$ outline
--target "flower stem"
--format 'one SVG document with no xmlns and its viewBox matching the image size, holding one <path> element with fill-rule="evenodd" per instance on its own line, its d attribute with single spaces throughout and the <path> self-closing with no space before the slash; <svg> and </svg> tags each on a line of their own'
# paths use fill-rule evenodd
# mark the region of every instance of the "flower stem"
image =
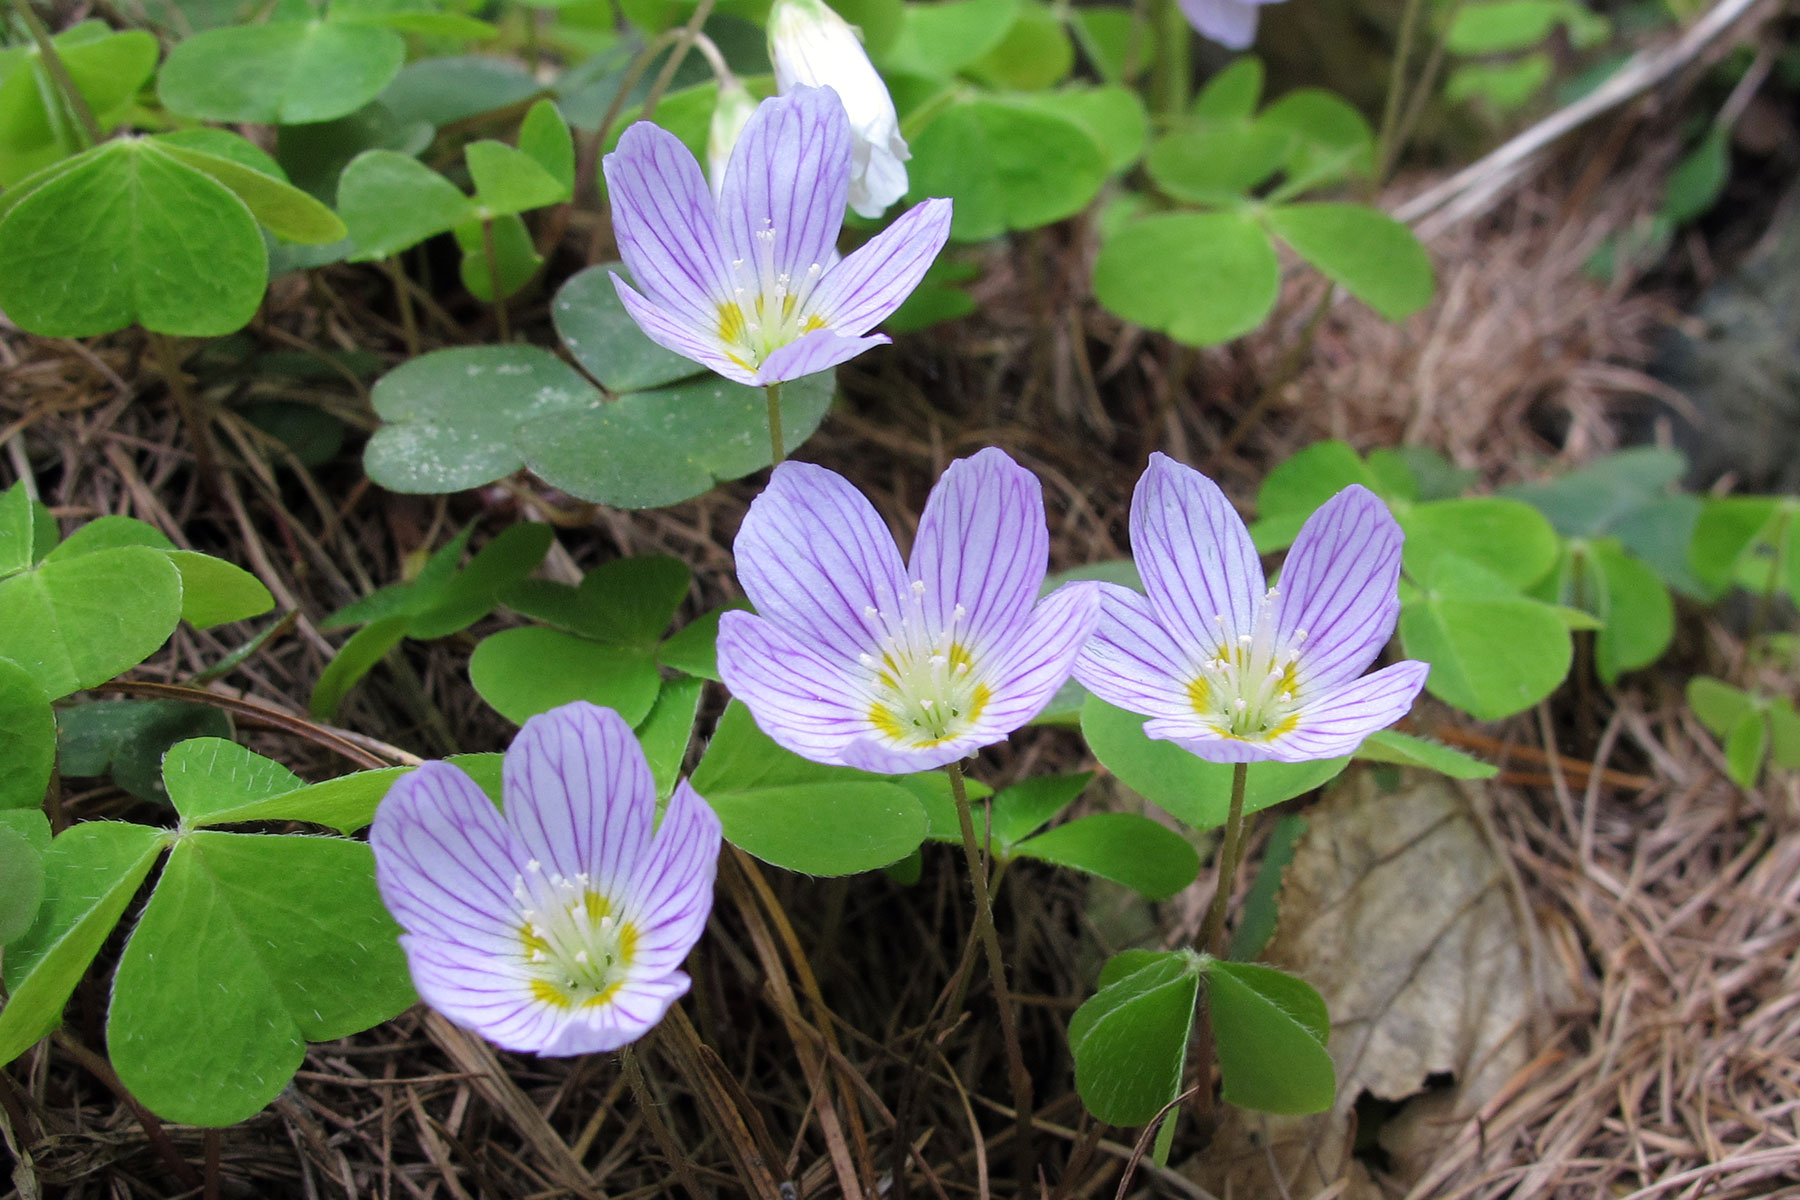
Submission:
<svg viewBox="0 0 1800 1200">
<path fill-rule="evenodd" d="M 778 382 L 765 385 L 772 465 L 778 465 L 784 460 L 785 456 L 780 413 L 780 398 L 781 384 Z"/>
<path fill-rule="evenodd" d="M 1243 851 L 1244 816 L 1243 811 L 1247 781 L 1248 763 L 1238 763 L 1234 765 L 1229 811 L 1220 856 L 1216 891 L 1205 917 L 1198 943 L 1199 951 L 1222 957 L 1224 948 L 1222 940 L 1226 911 Z"/>
<path fill-rule="evenodd" d="M 482 218 L 483 250 L 492 292 L 492 299 L 496 320 L 498 341 L 510 342 L 510 331 L 506 300 L 503 290 L 493 224 L 491 218 Z"/>
<path fill-rule="evenodd" d="M 977 840 L 960 762 L 952 762 L 945 767 L 951 785 L 974 894 L 976 931 L 982 942 L 999 1012 L 1017 1123 L 1016 1152 L 1019 1157 L 1019 1180 L 1030 1180 L 1035 1172 L 1030 1149 L 1032 1118 L 1032 1081 L 1024 1063 L 1016 1025 L 1013 1001 L 1008 988 L 997 932 L 993 921 L 985 847 Z"/>
<path fill-rule="evenodd" d="M 1176 0 L 1157 0 L 1155 7 L 1160 28 L 1152 33 L 1151 40 L 1155 55 L 1152 80 L 1155 111 L 1172 116 L 1181 113 L 1187 106 L 1192 80 L 1190 53 L 1193 32 Z"/>
<path fill-rule="evenodd" d="M 78 124 L 86 146 L 96 144 L 103 138 L 98 123 L 87 101 L 54 46 L 51 33 L 32 8 L 29 0 L 12 0 L 12 4 L 37 45 L 43 65 L 60 92 L 70 112 Z"/>
<path fill-rule="evenodd" d="M 1415 35 L 1415 28 L 1421 4 L 1419 0 L 1406 0 L 1390 74 L 1377 144 L 1377 182 L 1385 180 L 1398 154 L 1395 135 L 1401 111 L 1401 102 L 1406 83 L 1406 71 Z"/>
</svg>

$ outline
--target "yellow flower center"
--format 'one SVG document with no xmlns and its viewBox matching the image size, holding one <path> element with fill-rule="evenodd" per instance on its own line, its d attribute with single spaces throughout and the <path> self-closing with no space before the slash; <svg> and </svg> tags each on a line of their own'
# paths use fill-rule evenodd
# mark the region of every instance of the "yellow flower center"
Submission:
<svg viewBox="0 0 1800 1200">
<path fill-rule="evenodd" d="M 1270 588 L 1259 603 L 1252 632 L 1234 637 L 1223 613 L 1215 616 L 1222 643 L 1188 683 L 1187 696 L 1196 714 L 1223 736 L 1239 740 L 1269 742 L 1297 728 L 1301 706 L 1296 666 L 1306 630 L 1296 630 L 1289 645 L 1278 643 L 1275 626 L 1276 588 Z"/>
<path fill-rule="evenodd" d="M 961 604 L 953 608 L 947 628 L 930 629 L 924 606 L 925 584 L 914 580 L 906 596 L 896 597 L 891 611 L 868 606 L 863 615 L 882 632 L 882 654 L 861 654 L 860 663 L 870 670 L 868 718 L 888 738 L 908 748 L 927 748 L 963 736 L 974 727 L 993 696 L 967 643 L 957 638 L 957 628 L 967 616 Z"/>
<path fill-rule="evenodd" d="M 718 321 L 716 332 L 729 358 L 747 370 L 754 370 L 776 350 L 813 331 L 830 327 L 827 318 L 808 309 L 808 300 L 825 272 L 823 264 L 813 263 L 799 280 L 774 268 L 775 231 L 772 224 L 755 234 L 752 260 L 736 259 L 730 264 L 735 280 L 732 299 L 717 304 Z"/>
<path fill-rule="evenodd" d="M 639 935 L 633 924 L 615 918 L 611 901 L 594 887 L 588 876 L 580 873 L 572 879 L 559 875 L 546 875 L 538 861 L 532 860 L 523 875 L 515 876 L 513 895 L 520 905 L 517 935 L 530 979 L 530 992 L 538 1001 L 559 1008 L 591 1008 L 609 1003 L 628 974 Z"/>
</svg>

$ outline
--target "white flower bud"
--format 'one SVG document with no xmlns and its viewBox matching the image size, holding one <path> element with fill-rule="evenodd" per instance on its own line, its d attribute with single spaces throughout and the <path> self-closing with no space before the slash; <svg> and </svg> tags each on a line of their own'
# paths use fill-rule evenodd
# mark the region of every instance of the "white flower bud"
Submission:
<svg viewBox="0 0 1800 1200">
<path fill-rule="evenodd" d="M 821 0 L 776 0 L 768 20 L 769 50 L 779 91 L 785 95 L 798 85 L 827 86 L 835 91 L 845 107 L 855 139 L 848 202 L 853 211 L 866 218 L 877 218 L 905 194 L 908 184 L 905 162 L 911 154 L 901 134 L 894 104 L 883 80 L 870 62 L 854 29 Z"/>
<path fill-rule="evenodd" d="M 756 107 L 756 102 L 745 87 L 734 77 L 727 76 L 720 81 L 716 105 L 711 119 L 707 148 L 707 173 L 714 198 L 719 196 L 731 153 Z"/>
</svg>

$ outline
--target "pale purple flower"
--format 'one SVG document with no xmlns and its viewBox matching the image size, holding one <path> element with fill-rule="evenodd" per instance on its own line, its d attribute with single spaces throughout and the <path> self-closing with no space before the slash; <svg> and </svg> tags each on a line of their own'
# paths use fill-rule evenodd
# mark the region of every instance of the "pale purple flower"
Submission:
<svg viewBox="0 0 1800 1200">
<path fill-rule="evenodd" d="M 674 135 L 646 121 L 633 124 L 603 163 L 621 256 L 638 289 L 613 276 L 626 310 L 652 340 L 739 383 L 764 386 L 822 371 L 891 339 L 869 332 L 913 291 L 948 237 L 951 201 L 927 199 L 850 255 L 839 259 L 835 245 L 843 220 L 852 162 L 852 133 L 842 103 L 830 88 L 797 87 L 791 94 L 762 101 L 733 148 L 716 203 L 695 158 Z"/>
<path fill-rule="evenodd" d="M 992 447 L 951 464 L 928 498 L 907 564 L 869 501 L 840 476 L 818 466 L 789 462 L 776 467 L 767 489 L 753 502 L 735 542 L 738 576 L 757 613 L 726 612 L 717 638 L 720 676 L 772 739 L 807 759 L 887 774 L 911 773 L 951 763 L 1004 738 L 1040 712 L 1066 678 L 1099 613 L 1095 584 L 1067 584 L 1039 602 L 1049 558 L 1041 484 L 1003 452 Z"/>
<path fill-rule="evenodd" d="M 1279 2 L 1279 0 L 1178 0 L 1182 11 L 1191 26 L 1205 37 L 1229 49 L 1244 50 L 1251 46 L 1254 41 L 1259 19 L 1259 9 L 1265 4 Z"/>
<path fill-rule="evenodd" d="M 419 996 L 451 1021 L 507 1049 L 552 1056 L 615 1050 L 649 1031 L 691 984 L 680 967 L 704 929 L 711 905 L 722 828 L 715 814 L 684 780 L 676 787 L 653 837 L 658 793 L 643 752 L 625 720 L 614 711 L 578 701 L 529 719 L 508 749 L 503 767 L 504 815 L 468 775 L 449 763 L 429 762 L 397 781 L 377 810 L 370 834 L 381 898 L 404 931 L 401 940 Z"/>
<path fill-rule="evenodd" d="M 1077 679 L 1102 700 L 1150 718 L 1142 727 L 1149 737 L 1172 741 L 1200 757 L 1214 762 L 1297 761 L 1341 757 L 1408 712 L 1429 671 L 1426 663 L 1406 660 L 1364 676 L 1395 630 L 1403 535 L 1383 502 L 1357 485 L 1337 493 L 1308 519 L 1292 546 L 1277 587 L 1267 588 L 1258 556 L 1243 522 L 1216 485 L 1199 472 L 1155 453 L 1133 496 L 1129 536 L 1146 593 L 1106 584 L 1101 619 L 1073 669 Z"/>
</svg>

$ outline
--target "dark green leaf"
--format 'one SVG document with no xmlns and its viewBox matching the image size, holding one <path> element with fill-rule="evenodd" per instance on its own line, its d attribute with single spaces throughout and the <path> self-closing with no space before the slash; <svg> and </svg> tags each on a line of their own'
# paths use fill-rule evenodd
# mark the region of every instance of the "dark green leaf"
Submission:
<svg viewBox="0 0 1800 1200">
<path fill-rule="evenodd" d="M 1403 601 L 1398 627 L 1406 655 L 1432 664 L 1426 687 L 1433 695 L 1484 720 L 1496 720 L 1528 708 L 1550 694 L 1568 674 L 1573 652 L 1568 626 L 1557 608 L 1519 594 L 1514 587 L 1478 564 L 1450 553 L 1436 559 L 1428 589 Z"/>
<path fill-rule="evenodd" d="M 1067 866 L 1129 887 L 1154 900 L 1167 899 L 1196 879 L 1200 864 L 1194 849 L 1183 837 L 1150 819 L 1130 813 L 1102 813 L 1079 818 L 1019 843 L 1012 851 L 1015 855 Z"/>
<path fill-rule="evenodd" d="M 1245 55 L 1235 59 L 1205 83 L 1193 104 L 1194 115 L 1211 120 L 1230 120 L 1252 117 L 1260 101 L 1265 77 L 1263 60 L 1254 55 Z"/>
<path fill-rule="evenodd" d="M 1077 1089 L 1087 1110 L 1100 1121 L 1120 1126 L 1141 1125 L 1153 1119 L 1178 1094 L 1194 1012 L 1202 961 L 1190 951 L 1157 955 L 1153 961 L 1104 988 L 1082 1005 L 1070 1022 L 1069 1039 L 1074 1059 Z"/>
<path fill-rule="evenodd" d="M 1308 824 L 1303 817 L 1289 814 L 1277 820 L 1267 840 L 1256 874 L 1242 906 L 1230 941 L 1229 956 L 1234 961 L 1249 961 L 1260 955 L 1274 935 L 1277 928 L 1282 877 Z M 1370 741 L 1382 736 L 1377 733 Z"/>
<path fill-rule="evenodd" d="M 551 310 L 558 334 L 578 363 L 603 385 L 613 392 L 626 392 L 661 386 L 696 374 L 697 364 L 652 342 L 625 311 L 612 280 L 613 273 L 629 279 L 621 263 L 607 262 L 594 265 L 575 274 L 558 290 Z"/>
<path fill-rule="evenodd" d="M 520 423 L 554 413 L 558 422 L 567 422 L 569 414 L 600 402 L 600 395 L 576 372 L 547 351 L 530 345 L 464 347 L 435 352 L 411 360 L 382 378 L 371 392 L 375 410 L 388 423 L 369 440 L 364 462 L 371 479 L 390 490 L 413 493 L 443 493 L 479 486 L 511 474 L 525 464 L 514 437 Z"/>
<path fill-rule="evenodd" d="M 1724 740 L 1724 751 L 1728 775 L 1734 783 L 1747 790 L 1754 788 L 1761 776 L 1768 745 L 1768 721 L 1765 713 L 1759 708 L 1742 716 L 1730 729 Z"/>
<path fill-rule="evenodd" d="M 245 805 L 295 791 L 303 786 L 302 781 L 284 766 L 225 739 L 207 737 L 188 740 L 170 749 L 162 764 L 165 789 L 185 826 L 215 823 L 218 814 L 241 809 Z"/>
<path fill-rule="evenodd" d="M 993 797 L 992 818 L 993 837 L 1002 845 L 1014 844 L 1029 836 L 1053 818 L 1077 798 L 1092 780 L 1093 772 L 1082 772 L 1077 774 L 1036 776 L 1007 787 Z"/>
<path fill-rule="evenodd" d="M 532 414 L 517 429 L 516 443 L 532 470 L 547 483 L 585 500 L 622 508 L 661 508 L 703 494 L 719 482 L 739 478 L 770 464 L 766 400 L 762 390 L 709 376 L 549 415 Z M 790 454 L 818 428 L 836 390 L 833 373 L 824 372 L 785 384 L 781 393 L 784 445 Z"/>
<path fill-rule="evenodd" d="M 43 899 L 45 879 L 44 859 L 50 849 L 51 839 L 48 821 L 42 811 L 28 810 L 0 811 L 0 947 L 16 940 L 32 927 Z"/>
<path fill-rule="evenodd" d="M 1335 1070 L 1324 1045 L 1329 1031 L 1329 1018 L 1320 996 L 1303 981 L 1267 966 L 1214 960 L 1207 972 L 1207 1000 L 1219 1059 L 1223 1098 L 1229 1103 L 1262 1112 L 1296 1115 L 1327 1111 L 1335 1098 Z"/>
<path fill-rule="evenodd" d="M 343 170 L 338 186 L 338 209 L 358 249 L 357 259 L 385 258 L 431 237 L 477 218 L 476 204 L 442 176 L 409 155 L 386 149 L 370 149 L 356 156 Z"/>
<path fill-rule="evenodd" d="M 1755 708 L 1755 700 L 1749 694 L 1718 679 L 1697 675 L 1689 680 L 1686 689 L 1686 699 L 1697 718 L 1716 736 L 1723 738 L 1744 716 Z"/>
<path fill-rule="evenodd" d="M 1076 214 L 1094 200 L 1109 173 L 1109 158 L 1082 123 L 1033 104 L 1020 105 L 976 94 L 944 108 L 913 140 L 908 199 L 915 202 L 929 196 L 950 197 L 955 203 L 950 237 L 957 241 L 982 241 L 1009 231 L 1037 228 Z M 986 3 L 982 0 L 955 0 L 962 3 Z"/>
<path fill-rule="evenodd" d="M 635 731 L 644 749 L 657 785 L 659 797 L 666 799 L 673 791 L 692 736 L 705 681 L 691 677 L 680 677 L 663 683 L 654 706 Z"/>
<path fill-rule="evenodd" d="M 176 700 L 101 700 L 64 708 L 56 712 L 57 745 L 62 775 L 77 778 L 108 775 L 123 789 L 144 799 L 167 800 L 162 771 L 163 757 L 177 743 L 192 738 L 228 738 L 232 732 L 228 718 L 219 708 Z"/>
<path fill-rule="evenodd" d="M 232 191 L 248 208 L 256 220 L 276 236 L 292 242 L 311 245 L 331 244 L 347 236 L 347 228 L 334 212 L 308 194 L 278 178 L 228 158 L 162 137 L 151 142 L 172 158 L 207 175 Z"/>
<path fill-rule="evenodd" d="M 309 703 L 309 712 L 316 718 L 325 719 L 333 715 L 350 689 L 396 646 L 403 640 L 410 625 L 410 617 L 398 616 L 379 619 L 365 626 L 347 640 L 322 673 L 313 690 Z"/>
<path fill-rule="evenodd" d="M 1497 767 L 1441 743 L 1389 729 L 1380 731 L 1369 736 L 1353 757 L 1366 761 L 1387 763 L 1421 768 L 1459 779 L 1490 779 L 1499 773 Z"/>
</svg>

